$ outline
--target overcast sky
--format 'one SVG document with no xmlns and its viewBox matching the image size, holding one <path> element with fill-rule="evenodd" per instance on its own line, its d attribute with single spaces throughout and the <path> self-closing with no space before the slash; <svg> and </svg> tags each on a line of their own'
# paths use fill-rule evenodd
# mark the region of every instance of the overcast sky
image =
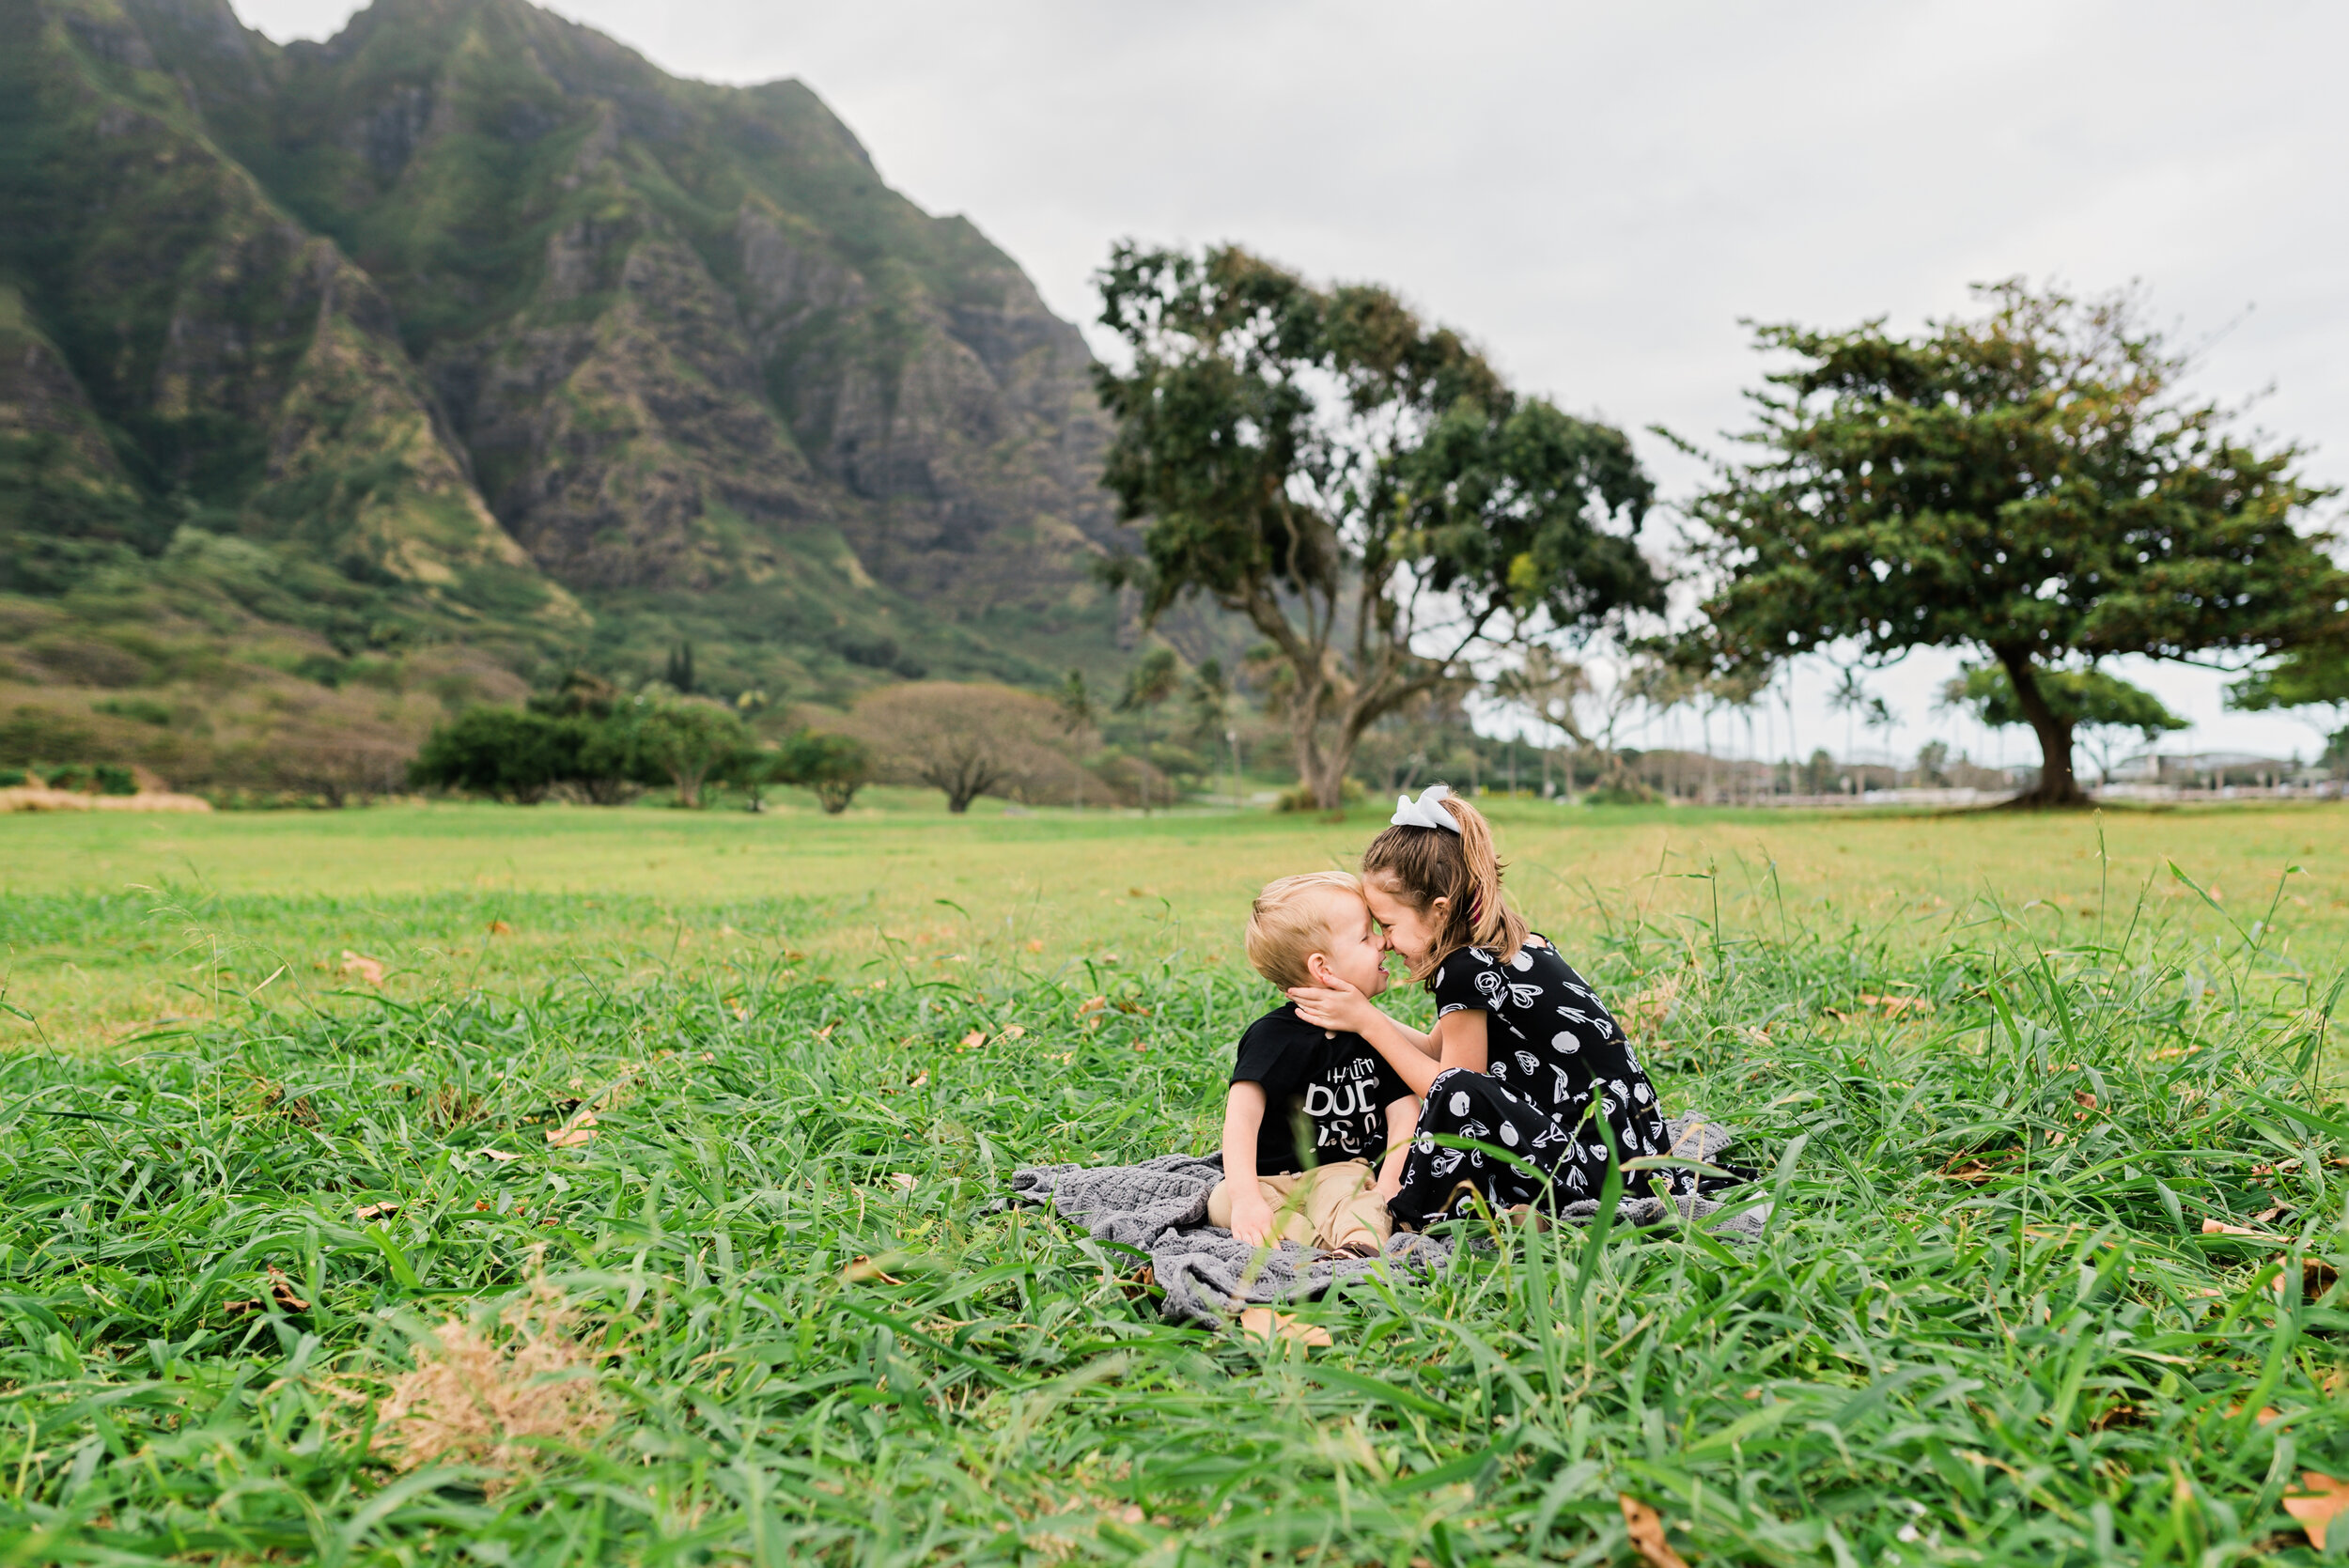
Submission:
<svg viewBox="0 0 2349 1568">
<path fill-rule="evenodd" d="M 2184 341 L 2209 342 L 2200 385 L 2229 399 L 2259 397 L 2249 421 L 2310 447 L 2312 474 L 2349 480 L 2349 303 L 2338 283 L 2348 229 L 2349 99 L 2336 80 L 2349 51 L 2349 8 L 2310 3 L 1748 4 L 1384 3 L 1380 0 L 1205 0 L 1156 6 L 1047 0 L 864 0 L 845 7 L 737 0 L 571 0 L 555 8 L 627 41 L 673 72 L 736 84 L 799 76 L 843 115 L 893 184 L 932 211 L 965 213 L 1028 269 L 1055 310 L 1087 323 L 1096 308 L 1088 278 L 1114 240 L 1237 241 L 1321 277 L 1381 281 L 1475 338 L 1519 384 L 1637 430 L 1657 422 L 1708 445 L 1742 421 L 1739 396 L 1758 368 L 1740 317 L 1840 326 L 1882 314 L 1902 326 L 1967 308 L 1968 284 L 2019 273 L 2094 292 L 2139 281 Z M 2309 722 L 2223 713 L 2218 676 L 2170 669 L 2128 670 L 2197 722 L 2185 745 L 2313 753 Z M 1872 680 L 1902 713 L 1897 749 L 1939 736 L 1995 760 L 1999 741 L 1932 706 L 1953 659 L 1921 655 Z M 342 0 L 242 0 L 245 19 L 277 39 L 331 37 L 355 8 Z M 1844 750 L 1844 722 L 1820 709 L 1824 673 L 1803 684 L 1797 742 Z M 1642 433 L 1642 449 L 1671 492 L 1687 493 L 1698 472 Z M 2036 759 L 2026 733 L 2004 740 L 2008 760 Z"/>
</svg>

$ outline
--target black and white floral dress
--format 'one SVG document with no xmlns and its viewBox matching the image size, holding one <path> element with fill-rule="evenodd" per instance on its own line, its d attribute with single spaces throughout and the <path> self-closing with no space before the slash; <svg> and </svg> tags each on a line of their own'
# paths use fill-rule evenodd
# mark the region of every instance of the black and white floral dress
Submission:
<svg viewBox="0 0 2349 1568">
<path fill-rule="evenodd" d="M 1472 1193 L 1498 1211 L 1532 1203 L 1567 1203 L 1598 1196 L 1609 1156 L 1607 1142 L 1590 1118 L 1595 1104 L 1625 1158 L 1667 1153 L 1671 1141 L 1657 1097 L 1627 1038 L 1598 997 L 1546 939 L 1532 935 L 1516 956 L 1502 962 L 1488 949 L 1464 948 L 1448 955 L 1429 983 L 1440 1017 L 1468 1009 L 1486 1014 L 1487 1072 L 1454 1068 L 1439 1074 L 1427 1092 L 1391 1212 L 1399 1222 L 1419 1227 L 1473 1207 Z M 1524 1164 L 1437 1141 L 1449 1138 L 1504 1151 Z"/>
</svg>

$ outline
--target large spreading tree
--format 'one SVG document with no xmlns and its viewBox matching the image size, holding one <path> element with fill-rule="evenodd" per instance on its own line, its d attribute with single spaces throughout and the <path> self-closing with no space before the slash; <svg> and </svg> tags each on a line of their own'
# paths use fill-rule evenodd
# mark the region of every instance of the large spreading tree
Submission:
<svg viewBox="0 0 2349 1568">
<path fill-rule="evenodd" d="M 1128 518 L 1146 520 L 1142 555 L 1119 564 L 1153 618 L 1189 595 L 1204 596 L 1255 626 L 1289 676 L 1280 684 L 1299 777 L 1324 808 L 1335 807 L 1360 737 L 1381 717 L 1460 675 L 1478 653 L 1512 640 L 1581 636 L 1627 613 L 1663 609 L 1663 586 L 1633 540 L 1655 493 L 1623 433 L 1516 394 L 1455 333 L 1423 323 L 1387 290 L 1370 287 L 1319 287 L 1235 247 L 1190 253 L 1127 246 L 1099 275 L 1106 323 L 1130 349 L 1129 369 L 1102 368 L 1098 387 L 1118 427 L 1104 475 Z"/>
<path fill-rule="evenodd" d="M 1756 330 L 1759 349 L 1793 359 L 1751 396 L 1760 421 L 1744 439 L 1765 455 L 1726 468 L 1693 510 L 1708 531 L 1712 588 L 1699 639 L 1720 668 L 1766 668 L 1790 657 L 1845 644 L 1866 660 L 1892 660 L 1919 647 L 1957 647 L 1995 660 L 2043 750 L 2041 778 L 2026 802 L 2062 805 L 2083 798 L 2073 772 L 2074 713 L 2049 694 L 2049 675 L 2129 653 L 2176 660 L 2243 660 L 2294 646 L 2334 620 L 2348 589 L 2323 548 L 2329 541 L 2298 526 L 2324 492 L 2299 477 L 2295 447 L 2260 447 L 2229 432 L 2218 406 L 2183 395 L 2185 365 L 2123 296 L 2084 301 L 2011 282 L 1978 289 L 1985 313 L 1902 338 L 1875 320 L 1842 333 L 1776 325 Z"/>
</svg>

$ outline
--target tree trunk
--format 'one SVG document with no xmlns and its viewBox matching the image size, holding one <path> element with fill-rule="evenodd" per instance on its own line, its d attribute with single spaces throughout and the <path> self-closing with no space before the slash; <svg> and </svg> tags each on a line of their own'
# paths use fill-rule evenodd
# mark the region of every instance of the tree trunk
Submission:
<svg viewBox="0 0 2349 1568">
<path fill-rule="evenodd" d="M 2035 667 L 2027 650 L 1993 650 L 2009 676 L 2019 705 L 2038 738 L 2043 757 L 2040 780 L 2035 787 L 2017 796 L 2010 804 L 2030 807 L 2058 807 L 2086 804 L 2088 798 L 2077 783 L 2073 766 L 2073 721 L 2054 713 L 2037 681 Z"/>
<path fill-rule="evenodd" d="M 1321 758 L 1317 775 L 1310 776 L 1306 781 L 1312 788 L 1317 806 L 1327 812 L 1340 812 L 1344 805 L 1343 786 L 1350 763 L 1350 748 L 1344 748 L 1343 754 L 1336 753 Z"/>
<path fill-rule="evenodd" d="M 1292 717 L 1292 737 L 1295 759 L 1300 784 L 1311 792 L 1318 809 L 1330 812 L 1343 810 L 1343 786 L 1358 739 L 1350 725 L 1341 721 L 1335 727 L 1328 751 L 1323 751 L 1317 720 L 1308 715 Z"/>
</svg>

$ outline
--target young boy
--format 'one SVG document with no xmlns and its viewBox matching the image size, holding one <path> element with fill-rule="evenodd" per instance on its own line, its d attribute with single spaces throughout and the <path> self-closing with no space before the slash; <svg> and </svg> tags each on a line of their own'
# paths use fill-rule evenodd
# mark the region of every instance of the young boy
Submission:
<svg viewBox="0 0 2349 1568">
<path fill-rule="evenodd" d="M 1252 1023 L 1239 1040 L 1221 1135 L 1224 1179 L 1209 1194 L 1207 1219 L 1252 1246 L 1283 1239 L 1316 1248 L 1371 1256 L 1382 1250 L 1391 1232 L 1386 1202 L 1395 1193 L 1415 1122 L 1418 1103 L 1384 1060 L 1358 1034 L 1330 1032 L 1302 1021 L 1290 1002 Z M 1247 954 L 1257 971 L 1281 989 L 1338 979 L 1370 996 L 1384 989 L 1383 949 L 1356 877 L 1339 871 L 1288 877 L 1268 884 L 1254 902 L 1246 936 Z"/>
</svg>

